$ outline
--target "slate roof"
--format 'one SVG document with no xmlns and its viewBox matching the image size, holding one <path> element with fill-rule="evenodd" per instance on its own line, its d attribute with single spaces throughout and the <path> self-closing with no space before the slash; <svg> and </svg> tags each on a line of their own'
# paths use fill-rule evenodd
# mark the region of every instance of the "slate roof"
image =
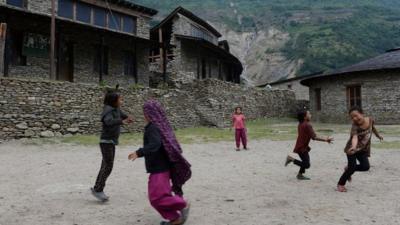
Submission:
<svg viewBox="0 0 400 225">
<path fill-rule="evenodd" d="M 400 48 L 396 48 L 387 51 L 383 54 L 377 56 L 355 64 L 336 70 L 332 72 L 318 75 L 302 80 L 301 83 L 306 86 L 311 80 L 318 78 L 328 77 L 342 75 L 350 75 L 361 72 L 378 71 L 383 71 L 387 70 L 400 69 Z"/>
<path fill-rule="evenodd" d="M 218 38 L 222 36 L 217 30 L 208 23 L 188 10 L 180 6 L 180 7 L 177 8 L 171 13 L 163 20 L 157 25 L 152 28 L 151 31 L 152 32 L 156 31 L 158 29 L 173 19 L 178 13 L 183 15 L 187 17 L 195 22 L 199 24 L 218 37 Z"/>
</svg>

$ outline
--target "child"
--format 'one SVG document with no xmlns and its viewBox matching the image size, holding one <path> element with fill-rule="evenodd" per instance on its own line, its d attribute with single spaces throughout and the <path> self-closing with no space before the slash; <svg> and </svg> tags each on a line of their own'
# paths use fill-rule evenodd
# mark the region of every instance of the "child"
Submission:
<svg viewBox="0 0 400 225">
<path fill-rule="evenodd" d="M 356 106 L 350 109 L 349 114 L 352 120 L 352 125 L 350 137 L 346 145 L 345 150 L 348 160 L 348 164 L 345 169 L 345 170 L 338 183 L 337 190 L 340 192 L 346 192 L 347 190 L 345 187 L 346 182 L 351 180 L 351 176 L 356 171 L 368 171 L 370 167 L 368 157 L 370 157 L 371 148 L 371 144 L 372 132 L 378 138 L 382 141 L 383 137 L 379 135 L 379 134 L 374 125 L 374 120 L 369 117 L 365 117 L 361 108 Z M 357 159 L 359 163 L 357 166 Z"/>
<path fill-rule="evenodd" d="M 151 204 L 161 215 L 165 219 L 170 222 L 161 222 L 161 225 L 177 225 L 184 224 L 188 218 L 189 210 L 189 204 L 183 198 L 182 186 L 191 176 L 190 164 L 185 159 L 182 155 L 182 150 L 168 121 L 164 110 L 158 102 L 152 100 L 145 103 L 144 108 L 144 116 L 147 123 L 144 134 L 144 146 L 135 152 L 131 153 L 127 158 L 133 161 L 138 158 L 144 157 L 147 171 L 150 175 L 148 185 L 148 196 Z M 171 188 L 170 179 L 173 185 Z M 176 194 L 172 195 L 172 190 Z"/>
<path fill-rule="evenodd" d="M 122 96 L 115 90 L 107 92 L 104 101 L 104 108 L 102 114 L 101 113 L 102 131 L 100 141 L 100 147 L 102 155 L 102 161 L 100 171 L 99 171 L 95 185 L 91 190 L 93 195 L 98 199 L 103 202 L 107 201 L 110 198 L 103 192 L 107 179 L 112 171 L 113 167 L 115 152 L 115 146 L 118 145 L 118 141 L 120 133 L 120 129 L 121 125 L 126 124 L 132 123 L 133 119 L 121 111 L 120 108 L 123 102 Z"/>
<path fill-rule="evenodd" d="M 237 107 L 236 106 L 235 111 L 232 117 L 232 126 L 235 130 L 236 150 L 236 151 L 240 151 L 240 141 L 242 141 L 243 146 L 245 150 L 249 150 L 247 148 L 247 139 L 245 123 L 245 117 L 243 113 L 242 114 L 242 109 L 241 107 Z"/>
<path fill-rule="evenodd" d="M 292 162 L 296 165 L 300 167 L 299 172 L 296 179 L 303 180 L 310 180 L 310 178 L 304 176 L 305 170 L 310 168 L 310 162 L 309 151 L 312 149 L 309 147 L 310 139 L 323 142 L 332 143 L 333 138 L 329 137 L 325 138 L 318 137 L 315 133 L 310 123 L 311 119 L 311 112 L 304 110 L 298 111 L 297 117 L 299 122 L 298 129 L 298 136 L 295 148 L 294 147 L 294 152 L 298 154 L 302 161 L 295 159 L 288 155 L 285 164 L 285 166 Z"/>
</svg>

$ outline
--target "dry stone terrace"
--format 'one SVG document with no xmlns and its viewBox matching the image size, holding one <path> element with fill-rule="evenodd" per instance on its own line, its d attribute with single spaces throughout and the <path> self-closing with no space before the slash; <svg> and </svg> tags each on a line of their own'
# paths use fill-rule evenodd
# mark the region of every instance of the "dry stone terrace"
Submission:
<svg viewBox="0 0 400 225">
<path fill-rule="evenodd" d="M 100 132 L 100 123 L 99 116 L 102 110 L 102 104 L 105 88 L 97 85 L 89 85 L 64 82 L 36 81 L 0 78 L 0 139 L 28 138 L 39 137 L 49 137 L 78 134 L 96 134 Z M 145 100 L 154 98 L 159 100 L 165 106 L 172 124 L 176 128 L 192 127 L 201 125 L 223 127 L 229 124 L 233 108 L 238 105 L 243 106 L 249 119 L 269 117 L 289 117 L 293 115 L 296 105 L 294 93 L 290 91 L 269 91 L 252 88 L 248 88 L 217 80 L 206 80 L 184 85 L 176 89 L 165 90 L 144 88 L 140 89 L 121 89 L 125 104 L 123 108 L 126 112 L 133 115 L 137 124 L 142 124 L 142 106 Z M 141 131 L 140 126 L 127 126 L 126 131 Z"/>
</svg>

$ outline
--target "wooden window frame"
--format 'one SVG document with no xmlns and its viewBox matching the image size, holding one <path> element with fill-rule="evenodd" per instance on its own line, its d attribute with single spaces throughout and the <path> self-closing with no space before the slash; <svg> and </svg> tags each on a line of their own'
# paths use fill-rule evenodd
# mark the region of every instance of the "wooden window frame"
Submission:
<svg viewBox="0 0 400 225">
<path fill-rule="evenodd" d="M 352 84 L 354 85 L 350 85 L 346 86 L 346 97 L 347 107 L 350 108 L 356 106 L 362 107 L 362 89 L 360 84 Z"/>
<path fill-rule="evenodd" d="M 315 91 L 315 101 L 316 111 L 321 111 L 322 109 L 322 99 L 321 88 L 317 88 L 313 91 Z"/>
<path fill-rule="evenodd" d="M 8 5 L 15 7 L 26 9 L 28 8 L 28 0 L 22 0 L 22 6 L 18 6 L 8 3 L 7 0 L 6 0 L 5 4 Z"/>
</svg>

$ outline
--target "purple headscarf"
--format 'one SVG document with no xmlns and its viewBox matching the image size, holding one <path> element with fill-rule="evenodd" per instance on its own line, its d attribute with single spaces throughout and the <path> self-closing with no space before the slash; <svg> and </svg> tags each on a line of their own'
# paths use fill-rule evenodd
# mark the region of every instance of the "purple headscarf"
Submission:
<svg viewBox="0 0 400 225">
<path fill-rule="evenodd" d="M 148 100 L 144 105 L 143 109 L 145 114 L 151 122 L 159 128 L 160 133 L 163 145 L 166 152 L 171 163 L 171 178 L 173 186 L 173 190 L 175 194 L 179 195 L 183 195 L 182 187 L 191 177 L 191 173 L 190 164 L 183 156 L 181 147 L 177 140 L 174 132 L 168 120 L 165 112 L 163 108 L 160 103 L 154 100 Z"/>
</svg>

